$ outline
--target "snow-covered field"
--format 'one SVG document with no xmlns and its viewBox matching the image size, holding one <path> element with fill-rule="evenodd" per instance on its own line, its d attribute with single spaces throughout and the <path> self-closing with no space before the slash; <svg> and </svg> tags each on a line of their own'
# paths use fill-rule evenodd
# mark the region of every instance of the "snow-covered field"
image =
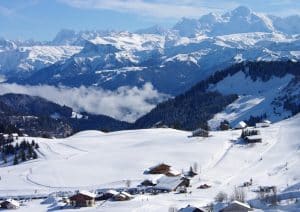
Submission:
<svg viewBox="0 0 300 212">
<path fill-rule="evenodd" d="M 39 144 L 39 159 L 17 165 L 0 168 L 0 196 L 11 196 L 31 194 L 46 194 L 56 191 L 72 191 L 80 189 L 92 190 L 106 188 L 116 188 L 125 187 L 125 180 L 131 180 L 133 187 L 149 176 L 143 174 L 144 170 L 161 162 L 171 165 L 174 169 L 187 171 L 194 163 L 198 164 L 198 175 L 191 180 L 192 187 L 187 189 L 192 193 L 184 194 L 177 194 L 173 193 L 154 195 L 137 195 L 133 200 L 122 202 L 114 202 L 108 201 L 103 204 L 97 203 L 95 207 L 76 209 L 76 211 L 167 211 L 171 207 L 181 208 L 189 204 L 201 207 L 211 203 L 219 191 L 224 191 L 230 195 L 235 187 L 253 178 L 253 185 L 246 189 L 248 200 L 255 199 L 257 195 L 251 191 L 259 186 L 276 185 L 279 193 L 296 192 L 300 193 L 300 114 L 295 117 L 275 124 L 268 128 L 260 129 L 262 134 L 263 142 L 252 145 L 238 144 L 233 142 L 242 134 L 240 130 L 217 132 L 212 132 L 210 138 L 187 138 L 192 133 L 170 129 L 152 129 L 125 131 L 106 133 L 95 131 L 85 131 L 65 139 L 50 139 L 34 138 Z M 42 200 L 34 200 L 21 207 L 18 211 L 48 211 L 49 204 L 40 204 Z M 196 188 L 203 183 L 211 184 L 212 188 L 201 190 Z M 281 210 L 286 212 L 288 206 L 281 206 Z M 300 208 L 294 208 L 296 212 Z"/>
</svg>

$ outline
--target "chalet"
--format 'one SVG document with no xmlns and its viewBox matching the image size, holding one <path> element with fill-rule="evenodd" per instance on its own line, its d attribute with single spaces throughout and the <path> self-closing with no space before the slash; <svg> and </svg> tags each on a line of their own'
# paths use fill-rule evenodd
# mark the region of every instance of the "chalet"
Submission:
<svg viewBox="0 0 300 212">
<path fill-rule="evenodd" d="M 151 167 L 144 171 L 144 174 L 165 174 L 169 172 L 171 168 L 171 166 L 163 163 L 161 163 L 155 166 Z"/>
<path fill-rule="evenodd" d="M 247 136 L 245 137 L 245 141 L 248 143 L 261 143 L 262 142 L 262 138 L 261 135 L 250 135 L 252 136 Z"/>
<path fill-rule="evenodd" d="M 78 193 L 70 197 L 70 202 L 72 206 L 77 207 L 91 207 L 95 205 L 95 200 L 96 194 L 92 193 L 88 191 L 79 191 Z"/>
<path fill-rule="evenodd" d="M 179 209 L 179 211 L 177 212 L 206 212 L 206 210 L 192 206 L 189 205 L 184 208 Z"/>
<path fill-rule="evenodd" d="M 112 200 L 117 201 L 126 201 L 132 199 L 133 197 L 132 195 L 124 191 L 121 192 L 117 194 L 112 197 Z"/>
<path fill-rule="evenodd" d="M 269 127 L 271 123 L 271 121 L 267 120 L 263 120 L 262 122 L 256 123 L 256 127 L 255 125 L 256 128 Z"/>
<path fill-rule="evenodd" d="M 1 203 L 1 208 L 6 209 L 18 209 L 20 207 L 20 203 L 17 201 L 12 199 L 8 199 L 4 201 Z"/>
<path fill-rule="evenodd" d="M 197 129 L 196 130 L 192 132 L 192 137 L 209 137 L 209 132 L 201 128 Z"/>
<path fill-rule="evenodd" d="M 253 210 L 248 204 L 237 201 L 234 201 L 231 203 L 226 207 L 219 211 L 222 212 L 246 212 L 253 211 Z"/>
<path fill-rule="evenodd" d="M 247 128 L 247 124 L 243 121 L 240 121 L 239 123 L 235 125 L 234 129 L 243 129 Z"/>
<path fill-rule="evenodd" d="M 183 187 L 187 187 L 190 185 L 190 181 L 188 178 L 180 176 L 174 176 L 172 177 L 164 176 L 159 179 L 158 178 L 158 182 L 156 186 L 154 186 L 154 188 L 159 189 L 166 191 L 176 191 L 178 188 Z"/>
</svg>

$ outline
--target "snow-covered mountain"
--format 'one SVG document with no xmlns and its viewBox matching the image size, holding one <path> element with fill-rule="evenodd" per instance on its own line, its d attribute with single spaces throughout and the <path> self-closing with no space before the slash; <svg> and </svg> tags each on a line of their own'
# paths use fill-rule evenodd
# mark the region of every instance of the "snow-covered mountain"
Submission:
<svg viewBox="0 0 300 212">
<path fill-rule="evenodd" d="M 141 86 L 147 82 L 151 82 L 158 91 L 174 95 L 181 93 L 197 82 L 209 76 L 216 71 L 245 60 L 256 61 L 289 60 L 300 60 L 300 28 L 297 24 L 300 16 L 292 16 L 284 18 L 257 13 L 245 7 L 240 7 L 224 14 L 208 14 L 196 19 L 183 18 L 169 30 L 156 26 L 140 30 L 134 33 L 128 32 L 102 31 L 83 31 L 63 30 L 57 34 L 53 41 L 39 44 L 35 43 L 26 44 L 2 40 L 0 44 L 0 74 L 6 75 L 10 82 L 16 82 L 26 84 L 46 84 L 74 86 L 96 86 L 113 90 L 123 85 L 136 86 Z M 26 73 L 25 77 L 19 73 Z"/>
<path fill-rule="evenodd" d="M 9 76 L 13 76 L 18 75 L 18 77 L 22 77 L 30 75 L 36 71 L 53 64 L 59 61 L 64 60 L 70 58 L 74 54 L 80 51 L 83 48 L 79 46 L 61 46 L 39 45 L 29 45 L 19 44 L 12 41 L 4 40 L 0 40 L 0 73 Z"/>
<path fill-rule="evenodd" d="M 236 64 L 226 69 L 217 72 L 205 80 L 198 83 L 184 93 L 157 105 L 152 111 L 140 118 L 135 123 L 135 128 L 147 128 L 159 123 L 179 129 L 194 130 L 200 127 L 205 128 L 209 125 L 213 129 L 218 129 L 220 123 L 226 120 L 234 127 L 239 121 L 246 121 L 250 126 L 263 119 L 267 119 L 276 122 L 294 115 L 300 112 L 300 85 L 299 80 L 300 66 L 300 62 L 282 61 L 277 61 L 269 62 L 262 61 L 258 62 L 244 62 Z"/>
</svg>

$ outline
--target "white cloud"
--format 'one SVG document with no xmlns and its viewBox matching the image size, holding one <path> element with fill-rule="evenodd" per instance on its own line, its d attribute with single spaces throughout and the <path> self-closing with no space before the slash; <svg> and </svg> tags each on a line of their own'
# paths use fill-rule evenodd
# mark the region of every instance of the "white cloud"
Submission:
<svg viewBox="0 0 300 212">
<path fill-rule="evenodd" d="M 0 95 L 7 93 L 19 93 L 42 97 L 62 105 L 66 105 L 71 107 L 78 112 L 85 111 L 96 114 L 101 114 L 108 115 L 117 119 L 131 122 L 148 112 L 155 107 L 156 103 L 161 101 L 167 98 L 167 96 L 156 91 L 150 83 L 145 84 L 142 88 L 132 87 L 121 87 L 114 91 L 110 91 L 97 88 L 80 86 L 79 88 L 57 87 L 45 85 L 33 86 L 26 86 L 15 84 L 2 83 L 0 86 Z"/>
<path fill-rule="evenodd" d="M 253 1 L 245 0 L 56 0 L 73 7 L 85 9 L 103 9 L 121 12 L 126 12 L 143 16 L 159 18 L 175 18 L 177 19 L 183 17 L 198 17 L 209 12 L 221 13 L 233 9 L 238 6 L 243 5 L 247 6 L 258 12 L 271 13 L 269 14 L 289 15 L 289 11 L 293 10 L 294 13 L 299 14 L 299 9 L 295 9 L 299 4 L 299 0 L 251 0 Z"/>
<path fill-rule="evenodd" d="M 203 14 L 207 12 L 208 6 L 203 6 L 201 1 L 197 2 L 197 1 L 186 0 L 180 1 L 179 0 L 169 1 L 164 0 L 162 1 L 130 0 L 61 0 L 59 1 L 74 7 L 80 8 L 91 9 L 104 9 L 117 11 L 122 12 L 128 12 L 137 14 L 147 16 L 162 18 L 179 18 L 184 16 L 187 17 L 198 17 Z M 210 10 L 218 11 L 222 10 L 219 8 L 210 6 Z"/>
</svg>

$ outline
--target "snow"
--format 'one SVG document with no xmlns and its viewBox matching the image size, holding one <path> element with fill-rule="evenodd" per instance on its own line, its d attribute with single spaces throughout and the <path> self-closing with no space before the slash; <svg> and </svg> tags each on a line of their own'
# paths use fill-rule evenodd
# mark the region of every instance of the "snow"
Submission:
<svg viewBox="0 0 300 212">
<path fill-rule="evenodd" d="M 148 176 L 143 174 L 144 170 L 152 165 L 164 162 L 179 170 L 188 170 L 190 166 L 196 162 L 198 166 L 198 175 L 191 180 L 191 194 L 176 194 L 172 193 L 155 195 L 135 195 L 133 200 L 122 202 L 99 202 L 95 207 L 89 208 L 75 209 L 79 211 L 167 211 L 169 207 L 182 208 L 189 204 L 202 207 L 211 202 L 219 191 L 231 194 L 235 186 L 238 186 L 252 178 L 254 183 L 250 189 L 246 189 L 248 199 L 256 198 L 256 194 L 251 191 L 259 186 L 276 185 L 279 193 L 294 192 L 299 192 L 300 177 L 299 169 L 300 161 L 300 146 L 299 139 L 300 114 L 293 118 L 273 124 L 269 127 L 260 129 L 263 143 L 248 145 L 233 142 L 241 135 L 241 130 L 211 132 L 211 136 L 207 138 L 188 138 L 190 132 L 181 131 L 170 129 L 151 129 L 124 131 L 109 133 L 104 133 L 96 131 L 85 131 L 65 139 L 52 139 L 34 138 L 39 144 L 39 159 L 22 163 L 18 165 L 0 168 L 0 196 L 33 195 L 49 194 L 56 191 L 67 191 L 86 190 L 91 192 L 97 189 L 116 189 L 126 187 L 126 181 L 130 179 L 132 187 L 138 185 Z M 20 211 L 41 211 L 46 210 L 46 205 L 40 204 L 43 200 L 34 200 L 25 204 L 28 206 L 21 206 Z M 204 183 L 212 185 L 212 187 L 203 191 L 195 188 Z"/>
<path fill-rule="evenodd" d="M 7 51 L 0 52 L 0 66 L 3 71 L 14 71 L 16 70 L 25 72 L 30 71 L 48 66 L 62 60 L 68 59 L 69 58 L 76 53 L 77 53 L 83 48 L 78 46 L 56 46 L 38 45 L 36 46 L 23 46 L 16 48 L 7 50 Z"/>
<path fill-rule="evenodd" d="M 82 190 L 78 192 L 80 194 L 94 198 L 96 197 L 96 194 L 90 192 L 85 190 Z"/>
<path fill-rule="evenodd" d="M 241 71 L 231 76 L 227 76 L 226 78 L 215 85 L 211 85 L 209 90 L 218 91 L 225 95 L 232 94 L 236 94 L 240 97 L 235 101 L 227 106 L 222 112 L 215 114 L 214 119 L 209 120 L 209 124 L 214 130 L 219 126 L 221 121 L 227 120 L 234 126 L 240 121 L 247 120 L 250 118 L 250 114 L 253 116 L 262 116 L 265 112 L 267 116 L 272 122 L 282 120 L 282 119 L 291 115 L 289 111 L 285 111 L 282 106 L 277 106 L 272 103 L 278 96 L 284 95 L 284 91 L 294 77 L 288 74 L 281 78 L 277 77 L 273 77 L 264 83 L 261 79 L 253 80 L 243 72 Z M 273 108 L 276 108 L 275 112 Z"/>
</svg>

